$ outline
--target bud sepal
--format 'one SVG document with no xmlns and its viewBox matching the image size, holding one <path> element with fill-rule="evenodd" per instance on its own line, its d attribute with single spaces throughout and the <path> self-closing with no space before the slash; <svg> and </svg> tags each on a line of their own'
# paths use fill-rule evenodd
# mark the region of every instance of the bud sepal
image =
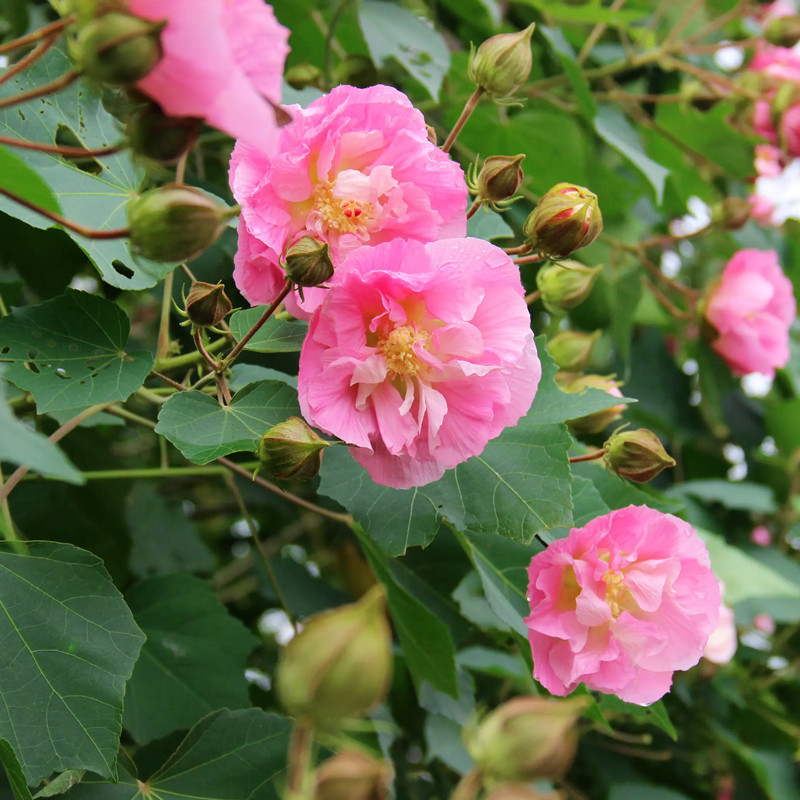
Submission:
<svg viewBox="0 0 800 800">
<path fill-rule="evenodd" d="M 279 423 L 268 430 L 261 438 L 258 449 L 259 465 L 257 472 L 262 469 L 279 479 L 295 479 L 306 480 L 314 477 L 319 473 L 323 451 L 332 444 L 324 440 L 299 417 L 290 417 L 286 421 Z"/>
</svg>

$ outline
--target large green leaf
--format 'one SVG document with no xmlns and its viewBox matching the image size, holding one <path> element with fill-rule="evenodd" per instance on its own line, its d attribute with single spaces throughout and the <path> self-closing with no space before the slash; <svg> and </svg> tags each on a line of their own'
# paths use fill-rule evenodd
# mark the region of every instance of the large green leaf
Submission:
<svg viewBox="0 0 800 800">
<path fill-rule="evenodd" d="M 153 364 L 153 356 L 144 351 L 125 352 L 130 325 L 126 316 L 115 304 L 100 297 L 69 289 L 63 295 L 35 306 L 15 309 L 10 316 L 0 319 L 0 362 L 11 362 L 4 375 L 7 379 L 33 394 L 39 413 L 68 409 L 82 408 L 95 404 L 124 400 L 141 386 Z"/>
<path fill-rule="evenodd" d="M 319 491 L 341 503 L 391 555 L 401 555 L 409 546 L 429 544 L 437 532 L 444 517 L 457 529 L 496 534 L 526 543 L 543 530 L 571 524 L 571 479 L 567 454 L 572 439 L 561 422 L 618 404 L 619 400 L 592 388 L 581 394 L 565 394 L 554 383 L 555 368 L 541 339 L 539 349 L 544 371 L 533 405 L 527 415 L 488 444 L 482 454 L 449 471 L 438 482 L 407 490 L 395 490 L 375 484 L 361 467 L 340 447 L 325 454 Z"/>
<path fill-rule="evenodd" d="M 221 605 L 207 584 L 192 576 L 175 574 L 150 579 L 137 584 L 126 596 L 138 624 L 148 637 L 128 684 L 123 724 L 138 741 L 147 741 L 161 737 L 173 731 L 188 728 L 206 714 L 224 707 L 241 708 L 249 705 L 247 684 L 244 673 L 246 658 L 258 643 L 255 637 Z"/>
<path fill-rule="evenodd" d="M 29 786 L 54 772 L 74 768 L 88 769 L 110 778 L 115 777 L 125 686 L 145 639 L 97 556 L 72 546 L 43 542 L 0 545 L 0 637 L 4 643 L 0 657 L 0 684 L 3 702 L 0 706 L 0 735 L 14 748 Z"/>
<path fill-rule="evenodd" d="M 24 464 L 34 470 L 43 474 L 78 484 L 84 483 L 83 476 L 72 464 L 63 452 L 43 435 L 28 427 L 15 417 L 5 401 L 5 392 L 6 384 L 2 377 L 6 367 L 0 363 L 0 460 L 20 465 Z"/>
<path fill-rule="evenodd" d="M 103 230 L 127 227 L 125 204 L 138 191 L 144 175 L 143 168 L 135 164 L 129 152 L 101 157 L 90 162 L 93 172 L 80 169 L 87 164 L 31 150 L 19 150 L 19 158 L 39 175 L 55 196 L 64 216 L 88 227 Z M 122 139 L 121 125 L 104 108 L 100 98 L 84 81 L 78 81 L 60 92 L 0 111 L 0 133 L 27 141 L 53 144 L 59 137 L 59 143 L 77 142 L 93 149 L 115 144 Z M 153 286 L 173 268 L 133 256 L 127 238 L 106 240 L 90 239 L 69 231 L 71 236 L 93 262 L 106 282 L 124 289 L 140 289 Z M 53 49 L 32 66 L 0 87 L 0 97 L 8 97 L 44 84 L 62 75 L 72 64 L 63 52 Z M 0 210 L 40 228 L 53 227 L 53 222 L 20 206 L 7 198 L 0 197 Z"/>
<path fill-rule="evenodd" d="M 238 451 L 255 451 L 262 435 L 272 426 L 300 413 L 295 389 L 282 382 L 270 380 L 248 384 L 233 396 L 230 406 L 221 406 L 216 399 L 199 391 L 185 391 L 173 395 L 161 408 L 156 429 L 178 448 L 187 459 L 199 464 L 205 464 L 219 457 Z"/>
<path fill-rule="evenodd" d="M 8 741 L 4 739 L 0 739 L 0 758 L 15 800 L 32 800 L 32 796 L 28 787 L 20 764 L 11 746 Z"/>
<path fill-rule="evenodd" d="M 733 482 L 722 479 L 700 479 L 677 484 L 668 490 L 667 495 L 675 497 L 693 496 L 709 503 L 719 503 L 726 508 L 754 512 L 771 513 L 777 510 L 777 505 L 771 488 L 765 485 L 742 481 Z"/>
<path fill-rule="evenodd" d="M 240 711 L 220 711 L 208 715 L 195 725 L 166 763 L 147 779 L 146 788 L 135 778 L 121 770 L 119 784 L 115 785 L 91 779 L 85 780 L 66 795 L 71 800 L 134 800 L 144 798 L 166 800 L 279 800 L 278 786 L 285 767 L 291 722 L 286 718 L 253 708 Z"/>
<path fill-rule="evenodd" d="M 445 41 L 430 24 L 399 5 L 381 0 L 364 0 L 359 11 L 359 22 L 373 60 L 380 67 L 390 58 L 394 58 L 418 81 L 423 85 L 434 99 L 438 99 L 443 80 L 450 67 L 450 52 Z"/>
<path fill-rule="evenodd" d="M 57 213 L 61 210 L 57 200 L 48 186 L 36 172 L 26 165 L 24 161 L 5 147 L 0 147 L 0 186 L 5 189 L 47 210 Z M 37 222 L 43 220 L 41 216 L 25 210 Z M 14 215 L 22 217 L 22 213 Z M 17 208 L 24 209 L 22 205 Z"/>
<path fill-rule="evenodd" d="M 304 321 L 291 319 L 281 319 L 273 316 L 262 326 L 245 347 L 246 350 L 265 353 L 278 352 L 299 352 L 308 330 L 308 323 Z M 236 312 L 231 316 L 230 323 L 231 331 L 238 342 L 247 334 L 263 314 L 266 309 L 263 305 Z"/>
</svg>

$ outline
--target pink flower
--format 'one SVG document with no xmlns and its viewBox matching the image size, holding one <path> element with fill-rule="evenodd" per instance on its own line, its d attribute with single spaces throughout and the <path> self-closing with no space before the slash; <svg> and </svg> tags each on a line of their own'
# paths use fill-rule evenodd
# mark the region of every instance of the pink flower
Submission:
<svg viewBox="0 0 800 800">
<path fill-rule="evenodd" d="M 339 267 L 345 256 L 362 245 L 376 245 L 399 237 L 423 242 L 466 235 L 467 186 L 460 166 L 429 141 L 425 121 L 406 96 L 391 87 L 378 85 L 364 90 L 342 85 L 310 104 L 306 109 L 293 108 L 294 122 L 281 130 L 278 155 L 271 156 L 239 142 L 231 158 L 231 188 L 242 209 L 234 278 L 243 295 L 253 304 L 270 303 L 284 284 L 285 275 L 280 265 L 285 250 L 306 234 L 328 243 L 334 265 Z M 307 317 L 324 299 L 325 289 L 307 289 L 302 307 Z M 290 301 L 290 308 L 295 314 L 297 306 Z"/>
<path fill-rule="evenodd" d="M 734 613 L 730 607 L 721 602 L 719 610 L 719 620 L 703 651 L 703 657 L 715 664 L 726 664 L 732 659 L 736 651 L 738 644 Z"/>
<path fill-rule="evenodd" d="M 197 117 L 255 148 L 270 150 L 277 142 L 277 127 L 274 105 L 280 101 L 284 61 L 289 49 L 287 43 L 289 31 L 278 23 L 271 8 L 261 0 L 204 0 L 200 11 L 198 0 L 128 0 L 128 7 L 132 14 L 154 21 L 167 20 L 161 36 L 164 57 L 147 76 L 136 84 L 138 88 L 158 103 L 168 115 Z"/>
<path fill-rule="evenodd" d="M 781 270 L 775 252 L 748 249 L 737 252 L 726 266 L 720 280 L 712 290 L 705 309 L 705 316 L 719 334 L 711 345 L 737 375 L 758 372 L 772 376 L 776 368 L 785 365 L 789 358 L 789 330 L 796 314 L 796 304 L 791 283 Z"/>
<path fill-rule="evenodd" d="M 669 690 L 674 670 L 687 670 L 698 662 L 708 639 L 717 624 L 720 602 L 720 585 L 711 570 L 707 548 L 688 522 L 643 506 L 629 506 L 598 517 L 584 527 L 571 530 L 567 537 L 556 541 L 532 559 L 529 570 L 530 616 L 526 619 L 534 664 L 534 677 L 551 693 L 563 697 L 583 682 L 589 688 L 616 695 L 626 701 L 644 705 L 655 702 Z"/>
<path fill-rule="evenodd" d="M 487 442 L 526 413 L 532 403 L 541 373 L 518 269 L 502 250 L 482 240 L 467 238 L 426 243 L 399 240 L 354 251 L 340 268 L 322 306 L 314 313 L 300 358 L 298 389 L 302 414 L 312 424 L 350 444 L 352 453 L 377 483 L 398 488 L 422 485 L 440 478 L 444 471 L 482 452 Z"/>
<path fill-rule="evenodd" d="M 764 99 L 756 101 L 754 105 L 753 126 L 756 133 L 774 145 L 780 141 L 773 119 L 772 103 L 780 86 L 787 83 L 800 85 L 800 55 L 792 49 L 778 46 L 762 45 L 749 65 L 749 70 L 765 75 L 765 85 L 761 88 Z M 784 110 L 779 123 L 781 138 L 787 152 L 795 156 L 800 155 L 800 104 L 795 104 Z"/>
<path fill-rule="evenodd" d="M 769 529 L 764 526 L 758 526 L 752 530 L 750 534 L 750 541 L 759 546 L 766 547 L 772 544 L 772 537 Z"/>
</svg>

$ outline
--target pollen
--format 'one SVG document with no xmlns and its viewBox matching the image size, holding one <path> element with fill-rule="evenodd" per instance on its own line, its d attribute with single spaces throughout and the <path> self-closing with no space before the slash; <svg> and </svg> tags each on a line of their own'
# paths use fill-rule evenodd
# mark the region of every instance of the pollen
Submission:
<svg viewBox="0 0 800 800">
<path fill-rule="evenodd" d="M 611 610 L 613 616 L 616 620 L 622 612 L 624 603 L 626 598 L 629 594 L 629 590 L 623 580 L 623 576 L 619 571 L 613 570 L 609 570 L 604 574 L 602 579 L 606 585 L 606 600 Z"/>
<path fill-rule="evenodd" d="M 321 221 L 327 229 L 341 234 L 346 233 L 366 233 L 366 225 L 370 218 L 372 210 L 372 203 L 363 202 L 354 198 L 341 199 L 333 197 L 333 185 L 327 182 L 317 186 L 313 193 L 313 208 Z"/>
<path fill-rule="evenodd" d="M 403 325 L 396 328 L 387 336 L 379 340 L 377 347 L 383 356 L 389 371 L 404 377 L 412 377 L 417 375 L 424 365 L 414 351 L 414 347 L 418 342 L 426 349 L 430 343 L 430 334 L 424 331 L 420 331 L 409 325 Z"/>
</svg>

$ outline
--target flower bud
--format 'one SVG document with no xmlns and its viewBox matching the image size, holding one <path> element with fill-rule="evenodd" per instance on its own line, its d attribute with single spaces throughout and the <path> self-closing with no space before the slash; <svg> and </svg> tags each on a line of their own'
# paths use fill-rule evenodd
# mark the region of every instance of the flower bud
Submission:
<svg viewBox="0 0 800 800">
<path fill-rule="evenodd" d="M 560 314 L 579 305 L 588 297 L 601 270 L 601 266 L 589 267 L 574 260 L 564 260 L 558 263 L 553 263 L 542 267 L 537 274 L 536 281 L 544 305 L 551 313 Z"/>
<path fill-rule="evenodd" d="M 564 700 L 527 696 L 510 700 L 485 717 L 474 730 L 465 732 L 467 750 L 476 764 L 488 778 L 503 781 L 520 782 L 559 777 L 566 772 L 573 760 L 577 745 L 577 738 L 574 727 L 586 703 L 585 697 Z"/>
<path fill-rule="evenodd" d="M 356 751 L 345 751 L 324 762 L 316 771 L 316 783 L 313 798 L 317 800 L 386 800 L 389 796 L 393 770 L 389 763 L 383 760 L 378 760 Z"/>
<path fill-rule="evenodd" d="M 217 284 L 195 281 L 192 285 L 185 302 L 186 315 L 196 327 L 212 327 L 221 323 L 232 309 L 232 304 L 226 294 L 222 283 Z"/>
<path fill-rule="evenodd" d="M 743 227 L 751 217 L 752 205 L 749 199 L 737 197 L 727 197 L 712 208 L 711 215 L 711 222 L 728 230 L 737 230 Z"/>
<path fill-rule="evenodd" d="M 796 16 L 787 16 L 773 19 L 768 25 L 764 32 L 764 39 L 771 44 L 781 47 L 790 48 L 794 47 L 800 40 L 800 17 Z"/>
<path fill-rule="evenodd" d="M 159 37 L 164 23 L 156 23 L 119 11 L 109 11 L 92 19 L 79 30 L 74 47 L 74 58 L 77 68 L 90 78 L 115 85 L 129 84 L 144 78 L 156 65 L 163 56 Z"/>
<path fill-rule="evenodd" d="M 604 447 L 606 451 L 603 461 L 608 470 L 637 483 L 648 482 L 666 468 L 675 466 L 675 460 L 666 453 L 658 437 L 648 429 L 630 430 L 624 430 L 614 434 L 605 442 Z"/>
<path fill-rule="evenodd" d="M 566 421 L 568 426 L 576 435 L 595 434 L 601 432 L 612 422 L 618 419 L 625 410 L 625 404 L 619 404 L 584 416 Z M 614 396 L 623 397 L 618 387 L 620 384 L 611 377 L 590 374 L 575 378 L 571 376 L 566 379 L 559 380 L 557 375 L 557 382 L 563 391 L 569 393 L 581 393 L 590 388 L 598 389 Z"/>
<path fill-rule="evenodd" d="M 521 185 L 524 177 L 523 172 L 520 166 L 525 157 L 524 153 L 513 157 L 509 156 L 491 156 L 486 159 L 476 181 L 477 196 L 476 201 L 492 204 L 501 203 L 512 199 Z"/>
<path fill-rule="evenodd" d="M 596 195 L 586 188 L 567 183 L 559 183 L 543 195 L 536 207 L 524 223 L 523 230 L 527 242 L 534 246 L 539 252 L 552 258 L 566 257 L 577 250 L 587 246 L 595 240 L 602 230 L 603 222 Z"/>
<path fill-rule="evenodd" d="M 150 190 L 128 202 L 127 212 L 130 242 L 135 253 L 151 260 L 161 262 L 177 262 L 189 260 L 214 244 L 224 230 L 228 220 L 239 211 L 225 207 L 200 190 L 184 185 L 171 184 Z"/>
<path fill-rule="evenodd" d="M 299 417 L 291 417 L 285 421 L 279 423 L 268 430 L 262 437 L 259 444 L 258 454 L 262 469 L 280 479 L 309 479 L 318 475 L 321 465 L 322 451 L 331 444 L 323 440 Z"/>
<path fill-rule="evenodd" d="M 296 90 L 301 90 L 308 87 L 314 87 L 319 88 L 322 86 L 324 77 L 321 69 L 313 64 L 307 63 L 301 63 L 293 66 L 287 69 L 284 74 L 284 79 L 289 86 Z"/>
<path fill-rule="evenodd" d="M 584 333 L 577 331 L 566 330 L 560 332 L 547 342 L 547 348 L 554 361 L 559 368 L 573 372 L 580 372 L 588 366 L 596 343 L 600 337 L 602 332 L 598 330 L 592 333 Z"/>
<path fill-rule="evenodd" d="M 290 280 L 301 287 L 311 287 L 318 286 L 331 278 L 335 270 L 329 254 L 329 245 L 309 236 L 304 236 L 287 250 L 284 268 Z"/>
<path fill-rule="evenodd" d="M 565 800 L 563 793 L 556 791 L 541 791 L 531 789 L 528 784 L 522 783 L 503 783 L 495 786 L 486 796 L 486 800 Z"/>
<path fill-rule="evenodd" d="M 301 632 L 290 641 L 282 653 L 276 676 L 276 691 L 280 701 L 289 714 L 300 720 L 308 721 L 324 727 L 336 727 L 344 720 L 362 715 L 382 700 L 387 693 L 390 685 L 393 662 L 390 627 L 385 614 L 385 597 L 382 587 L 376 585 L 357 603 L 340 607 L 311 617 Z"/>
<path fill-rule="evenodd" d="M 133 114 L 128 121 L 126 128 L 127 138 L 134 152 L 147 158 L 166 163 L 171 163 L 175 161 L 193 146 L 203 122 L 201 119 L 192 117 L 174 117 L 166 115 L 156 103 L 148 103 Z"/>
<path fill-rule="evenodd" d="M 468 64 L 468 77 L 478 87 L 484 90 L 494 99 L 508 98 L 528 80 L 532 66 L 531 39 L 536 25 L 532 23 L 523 32 L 500 34 L 491 37 L 485 41 L 476 49 L 472 49 Z"/>
</svg>

